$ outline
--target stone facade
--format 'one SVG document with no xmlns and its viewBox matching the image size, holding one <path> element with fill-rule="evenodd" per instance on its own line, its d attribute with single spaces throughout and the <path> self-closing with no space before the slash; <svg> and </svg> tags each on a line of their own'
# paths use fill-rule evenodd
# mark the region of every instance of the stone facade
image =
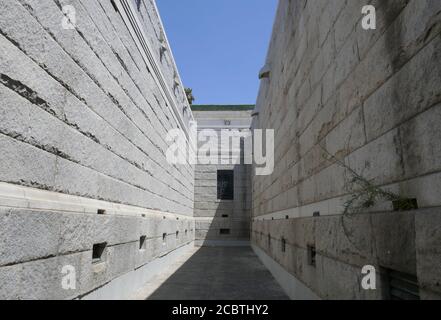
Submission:
<svg viewBox="0 0 441 320">
<path fill-rule="evenodd" d="M 193 245 L 244 245 L 250 238 L 253 249 L 292 299 L 377 299 L 400 298 L 441 299 L 441 94 L 441 0 L 280 0 L 266 64 L 260 73 L 261 85 L 255 109 L 190 108 L 154 0 L 2 0 L 0 16 L 0 299 L 126 299 L 160 272 L 194 250 Z M 196 119 L 200 130 L 209 129 L 218 137 L 221 130 L 275 129 L 275 166 L 272 175 L 257 177 L 243 160 L 243 144 L 231 152 L 215 154 L 228 163 L 238 155 L 240 163 L 193 164 L 188 158 L 184 164 L 174 164 L 166 158 L 171 143 L 166 134 L 176 128 L 192 146 L 191 125 Z M 354 173 L 368 182 L 370 189 L 388 191 L 408 200 L 414 210 L 398 210 L 393 201 L 375 198 L 365 209 L 344 215 L 344 204 L 358 189 L 352 181 Z M 227 170 L 234 178 L 232 199 L 218 199 L 218 170 Z M 362 7 L 368 4 L 376 6 L 376 30 L 365 30 L 361 27 Z M 362 288 L 364 266 L 376 267 L 376 290 Z M 224 146 L 223 141 L 215 140 L 213 147 Z"/>
<path fill-rule="evenodd" d="M 396 272 L 416 279 L 421 299 L 441 298 L 440 276 L 441 254 L 441 184 L 441 143 L 441 74 L 440 54 L 441 44 L 440 1 L 421 0 L 369 1 L 376 8 L 377 30 L 364 30 L 361 24 L 362 8 L 368 1 L 280 0 L 272 38 L 259 94 L 252 128 L 275 129 L 275 169 L 272 175 L 253 177 L 253 207 L 252 244 L 267 263 L 292 298 L 355 299 L 383 299 L 389 297 L 393 284 L 387 276 Z M 381 201 L 359 214 L 343 215 L 343 205 L 351 195 L 350 168 L 367 179 L 373 185 L 417 201 L 419 210 L 401 212 L 393 211 L 391 202 Z M 362 269 L 366 265 L 375 265 L 379 280 L 377 290 L 365 290 L 361 287 Z"/>
<path fill-rule="evenodd" d="M 240 245 L 249 243 L 250 233 L 251 186 L 250 182 L 251 174 L 251 166 L 244 163 L 243 154 L 243 144 L 238 144 L 230 153 L 221 147 L 233 147 L 234 136 L 240 138 L 244 133 L 249 131 L 251 124 L 251 110 L 236 111 L 230 106 L 219 106 L 219 111 L 213 111 L 213 106 L 204 107 L 194 106 L 193 114 L 197 123 L 199 133 L 204 130 L 211 130 L 219 138 L 215 141 L 216 153 L 212 153 L 210 158 L 215 162 L 206 165 L 198 163 L 195 167 L 195 207 L 194 211 L 196 228 L 195 237 L 195 245 Z M 218 170 L 232 171 L 234 179 L 234 195 L 232 200 L 218 199 Z M 221 132 L 227 130 L 233 134 L 228 144 L 221 140 Z M 199 136 L 198 143 L 199 148 L 207 144 L 205 137 Z M 239 164 L 233 160 L 236 156 L 239 160 Z M 227 111 L 221 111 L 228 108 L 232 109 Z M 221 164 L 224 160 L 228 164 Z M 215 161 L 216 156 L 220 161 Z"/>
<path fill-rule="evenodd" d="M 122 298 L 143 281 L 150 270 L 149 263 L 193 242 L 194 237 L 193 203 L 194 199 L 194 165 L 175 165 L 168 163 L 165 156 L 169 143 L 164 139 L 170 129 L 179 128 L 185 132 L 192 116 L 154 1 L 24 0 L 6 0 L 1 2 L 0 19 L 0 290 L 0 299 L 35 299 L 86 298 L 91 295 L 104 297 L 114 281 L 125 280 L 113 298 Z M 73 266 L 77 280 L 75 289 L 62 289 L 64 266 Z M 75 10 L 74 29 L 62 28 L 67 4 Z"/>
</svg>

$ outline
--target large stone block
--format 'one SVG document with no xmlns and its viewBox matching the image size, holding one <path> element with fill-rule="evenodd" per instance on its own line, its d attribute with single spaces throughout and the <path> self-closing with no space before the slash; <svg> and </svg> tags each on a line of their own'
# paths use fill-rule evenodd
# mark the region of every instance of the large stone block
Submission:
<svg viewBox="0 0 441 320">
<path fill-rule="evenodd" d="M 363 215 L 343 216 L 338 216 L 322 217 L 315 219 L 315 243 L 317 252 L 322 255 L 348 264 L 360 266 L 376 263 L 376 247 L 372 240 L 373 238 L 371 222 L 369 215 Z"/>
<path fill-rule="evenodd" d="M 417 266 L 415 247 L 415 220 L 413 212 L 405 212 L 401 213 L 384 213 L 374 214 L 371 216 L 373 236 L 373 240 L 376 248 L 376 255 L 380 266 L 410 274 L 416 274 L 416 264 Z"/>
<path fill-rule="evenodd" d="M 429 297 L 439 299 L 441 296 L 441 240 L 441 212 L 439 208 L 435 209 L 429 209 L 415 214 L 415 238 L 417 267 L 417 273 L 421 291 Z"/>
<path fill-rule="evenodd" d="M 441 127 L 438 125 L 441 121 L 441 104 L 437 105 L 407 122 L 400 127 L 400 137 L 403 150 L 404 166 L 406 177 L 412 177 L 421 175 L 427 172 L 433 172 L 441 170 L 441 166 L 438 155 L 441 154 Z"/>
</svg>

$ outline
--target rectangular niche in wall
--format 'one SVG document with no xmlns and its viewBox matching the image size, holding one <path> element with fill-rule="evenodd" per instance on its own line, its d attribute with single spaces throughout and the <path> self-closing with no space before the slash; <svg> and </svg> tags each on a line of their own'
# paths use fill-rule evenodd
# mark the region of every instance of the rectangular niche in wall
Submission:
<svg viewBox="0 0 441 320">
<path fill-rule="evenodd" d="M 105 241 L 104 243 L 100 243 L 96 244 L 93 245 L 92 254 L 92 263 L 97 263 L 104 262 L 105 260 L 105 252 L 107 245 L 107 244 Z"/>
<path fill-rule="evenodd" d="M 145 236 L 141 236 L 139 242 L 139 250 L 144 251 L 146 248 L 146 236 L 144 235 Z"/>
<path fill-rule="evenodd" d="M 285 238 L 282 238 L 281 241 L 281 250 L 282 252 L 286 252 L 286 242 Z"/>
<path fill-rule="evenodd" d="M 419 290 L 419 286 L 417 276 L 396 271 L 396 270 L 387 269 L 383 268 L 383 279 L 386 283 L 385 288 L 386 299 L 393 300 L 420 300 Z"/>
<path fill-rule="evenodd" d="M 316 250 L 315 246 L 312 245 L 308 245 L 307 248 L 307 255 L 308 265 L 315 267 L 316 265 Z"/>
<path fill-rule="evenodd" d="M 230 233 L 230 229 L 220 229 L 220 234 L 223 235 L 229 235 Z"/>
<path fill-rule="evenodd" d="M 167 236 L 167 233 L 163 233 L 162 237 L 163 243 L 163 245 L 166 245 L 166 242 L 167 238 L 166 240 Z"/>
<path fill-rule="evenodd" d="M 218 170 L 217 173 L 217 199 L 220 200 L 234 200 L 234 170 Z"/>
</svg>

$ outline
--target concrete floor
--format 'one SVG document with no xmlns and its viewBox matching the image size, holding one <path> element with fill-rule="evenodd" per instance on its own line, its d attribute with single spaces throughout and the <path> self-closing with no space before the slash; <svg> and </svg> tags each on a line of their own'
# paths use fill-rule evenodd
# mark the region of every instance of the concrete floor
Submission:
<svg viewBox="0 0 441 320">
<path fill-rule="evenodd" d="M 176 264 L 156 279 L 156 283 L 151 283 L 142 291 L 137 296 L 143 295 L 144 299 L 161 300 L 201 300 L 257 300 L 261 299 L 276 300 L 288 299 L 272 276 L 249 247 L 198 247 L 177 266 Z"/>
</svg>

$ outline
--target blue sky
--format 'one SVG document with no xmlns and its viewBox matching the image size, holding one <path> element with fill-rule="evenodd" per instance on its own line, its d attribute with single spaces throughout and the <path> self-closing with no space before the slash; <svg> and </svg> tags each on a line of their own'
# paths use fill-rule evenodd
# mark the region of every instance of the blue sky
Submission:
<svg viewBox="0 0 441 320">
<path fill-rule="evenodd" d="M 258 72 L 264 63 L 268 47 L 277 5 L 277 0 L 156 0 L 160 13 L 180 74 L 185 86 L 193 88 L 194 95 L 197 99 L 193 104 L 255 104 L 259 85 Z"/>
</svg>

